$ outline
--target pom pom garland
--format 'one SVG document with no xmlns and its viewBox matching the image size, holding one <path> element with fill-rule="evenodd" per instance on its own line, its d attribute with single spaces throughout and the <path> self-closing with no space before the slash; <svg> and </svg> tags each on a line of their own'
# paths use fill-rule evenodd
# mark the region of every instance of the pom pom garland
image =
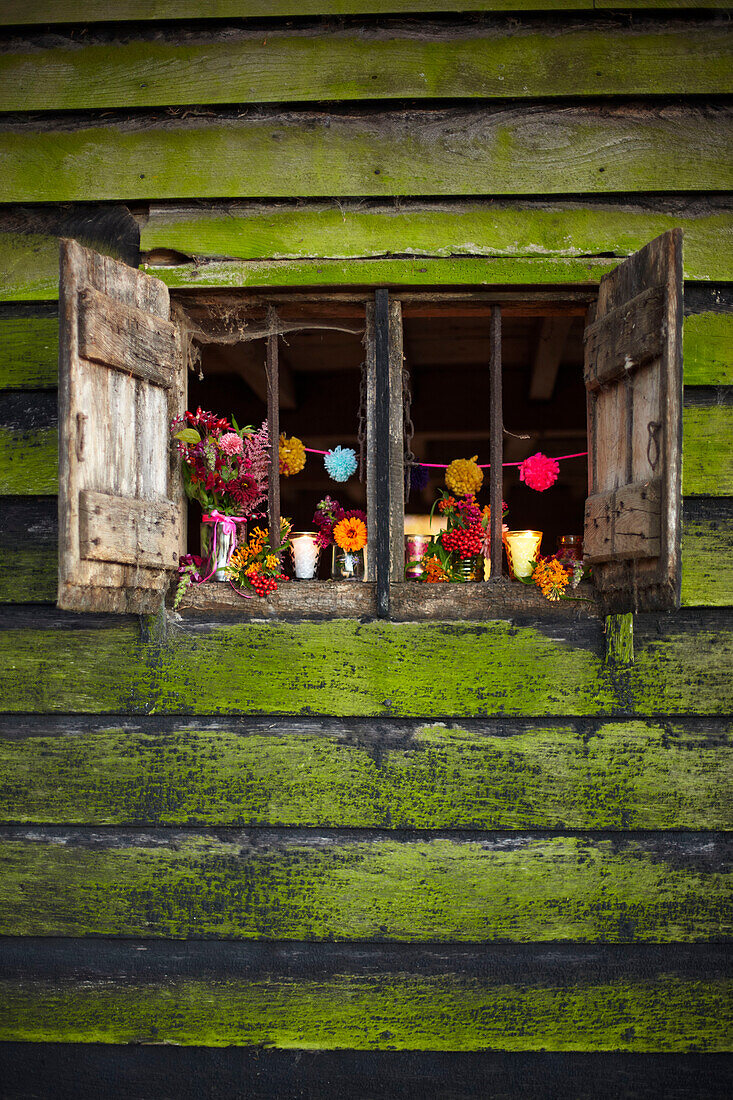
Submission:
<svg viewBox="0 0 733 1100">
<path fill-rule="evenodd" d="M 330 477 L 337 482 L 346 482 L 357 469 L 357 460 L 355 451 L 351 448 L 344 448 L 340 445 L 324 454 L 324 465 Z"/>
<path fill-rule="evenodd" d="M 477 464 L 478 455 L 474 455 L 471 459 L 457 459 L 450 463 L 446 470 L 445 482 L 449 490 L 457 496 L 468 496 L 477 494 L 483 482 L 483 472 Z"/>
<path fill-rule="evenodd" d="M 281 475 L 286 477 L 299 473 L 304 468 L 306 460 L 306 450 L 301 440 L 296 437 L 288 437 L 282 432 L 279 442 L 279 467 Z"/>
<path fill-rule="evenodd" d="M 519 466 L 520 478 L 530 488 L 539 492 L 545 491 L 553 485 L 559 474 L 559 463 L 554 459 L 548 457 L 539 452 L 523 461 Z"/>
<path fill-rule="evenodd" d="M 430 476 L 429 471 L 425 466 L 419 465 L 413 465 L 410 469 L 410 485 L 411 489 L 417 492 L 424 490 L 428 485 Z"/>
</svg>

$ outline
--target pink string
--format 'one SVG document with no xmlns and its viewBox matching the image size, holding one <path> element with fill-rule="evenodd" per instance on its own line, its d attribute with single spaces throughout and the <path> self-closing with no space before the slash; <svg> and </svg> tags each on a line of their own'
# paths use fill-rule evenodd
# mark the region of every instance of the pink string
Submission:
<svg viewBox="0 0 733 1100">
<path fill-rule="evenodd" d="M 413 465 L 426 468 L 447 469 L 448 464 L 419 462 L 415 462 Z M 558 456 L 553 460 L 560 461 L 587 456 L 588 452 L 578 452 L 580 453 Z M 522 461 L 516 462 L 510 462 L 502 463 L 502 467 L 514 467 L 522 465 Z M 489 469 L 491 464 L 477 464 L 482 469 Z"/>
</svg>

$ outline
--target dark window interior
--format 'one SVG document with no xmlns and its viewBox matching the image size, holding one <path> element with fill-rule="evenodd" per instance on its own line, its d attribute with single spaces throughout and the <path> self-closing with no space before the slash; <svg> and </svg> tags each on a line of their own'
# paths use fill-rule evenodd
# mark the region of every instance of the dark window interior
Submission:
<svg viewBox="0 0 733 1100">
<path fill-rule="evenodd" d="M 408 301 L 403 304 L 404 361 L 409 373 L 414 433 L 412 449 L 418 461 L 444 463 L 478 454 L 480 463 L 489 461 L 489 310 L 465 302 Z M 585 389 L 583 382 L 583 308 L 570 313 L 546 305 L 502 310 L 504 462 L 517 462 L 538 451 L 554 456 L 587 450 Z M 277 302 L 278 324 L 309 326 L 283 334 L 279 342 L 281 432 L 301 438 L 306 446 L 324 450 L 339 444 L 359 450 L 357 439 L 364 323 L 364 302 Z M 239 307 L 202 300 L 187 309 L 198 326 L 228 342 L 203 344 L 201 351 L 202 380 L 190 374 L 188 408 L 202 407 L 236 417 L 238 422 L 258 425 L 266 418 L 265 339 L 237 340 L 237 334 L 262 332 L 268 321 L 268 302 L 249 302 Z M 507 521 L 511 529 L 535 528 L 544 531 L 542 553 L 553 554 L 559 534 L 582 534 L 587 480 L 587 460 L 580 458 L 561 463 L 559 481 L 546 493 L 532 491 L 520 483 L 516 467 L 503 470 L 503 496 L 509 506 Z M 293 519 L 295 529 L 311 529 L 315 504 L 328 492 L 348 506 L 366 508 L 366 488 L 356 475 L 343 485 L 331 481 L 320 456 L 309 454 L 304 472 L 281 480 L 281 513 Z M 432 469 L 427 489 L 412 492 L 405 509 L 408 517 L 427 517 L 444 475 Z M 196 550 L 199 513 L 192 507 L 189 514 L 190 548 Z M 328 577 L 327 555 L 322 555 L 319 576 Z M 488 503 L 487 470 L 479 501 Z M 408 518 L 405 525 L 414 530 L 415 522 Z"/>
</svg>

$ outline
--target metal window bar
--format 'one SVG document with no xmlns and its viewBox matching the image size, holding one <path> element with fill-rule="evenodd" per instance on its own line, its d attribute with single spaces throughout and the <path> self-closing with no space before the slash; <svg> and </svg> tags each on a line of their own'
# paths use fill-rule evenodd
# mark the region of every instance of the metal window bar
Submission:
<svg viewBox="0 0 733 1100">
<path fill-rule="evenodd" d="M 489 477 L 490 497 L 491 572 L 490 577 L 491 582 L 500 582 L 502 567 L 502 486 L 503 434 L 502 361 L 501 336 L 501 306 L 492 306 L 490 318 L 490 465 Z"/>
<path fill-rule="evenodd" d="M 271 545 L 277 545 L 280 540 L 280 484 L 279 461 L 279 379 L 278 334 L 273 334 L 267 337 L 266 362 L 267 404 L 267 419 L 270 442 L 270 465 L 268 483 L 268 519 Z M 274 322 L 269 326 L 275 329 L 277 318 L 272 310 L 267 320 Z"/>
<path fill-rule="evenodd" d="M 375 555 L 376 605 L 378 618 L 387 618 L 389 614 L 391 557 L 390 504 L 390 393 L 389 332 L 389 292 L 385 289 L 378 289 L 375 294 L 374 330 L 375 334 L 375 414 L 374 418 L 375 458 L 375 492 L 373 498 L 376 502 L 376 516 L 368 516 L 370 527 L 370 539 L 373 543 Z"/>
</svg>

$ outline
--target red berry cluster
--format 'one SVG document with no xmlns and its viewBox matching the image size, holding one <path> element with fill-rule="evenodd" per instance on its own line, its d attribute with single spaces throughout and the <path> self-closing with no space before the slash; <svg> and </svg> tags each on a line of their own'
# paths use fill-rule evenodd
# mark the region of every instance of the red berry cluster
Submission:
<svg viewBox="0 0 733 1100">
<path fill-rule="evenodd" d="M 467 559 L 480 553 L 483 540 L 483 529 L 480 523 L 467 528 L 461 528 L 455 527 L 441 535 L 441 541 L 444 548 L 448 553 L 457 553 L 460 559 Z"/>
<path fill-rule="evenodd" d="M 273 578 L 264 576 L 260 574 L 252 574 L 249 578 L 251 584 L 257 596 L 264 597 L 277 591 L 278 581 L 286 581 L 288 578 L 285 574 L 279 575 Z"/>
</svg>

